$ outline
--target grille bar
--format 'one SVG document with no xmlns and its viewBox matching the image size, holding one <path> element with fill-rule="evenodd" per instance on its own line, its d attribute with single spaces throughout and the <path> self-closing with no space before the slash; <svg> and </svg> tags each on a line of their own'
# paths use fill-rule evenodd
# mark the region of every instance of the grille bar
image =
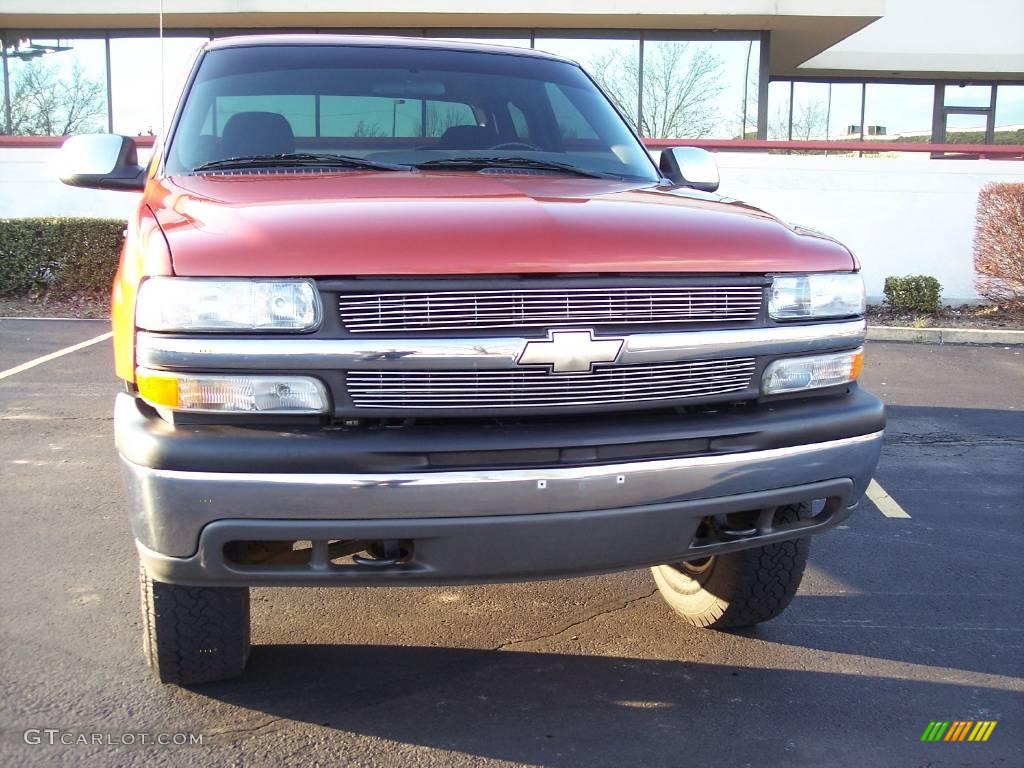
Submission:
<svg viewBox="0 0 1024 768">
<path fill-rule="evenodd" d="M 519 371 L 351 371 L 346 374 L 347 389 L 355 407 L 401 409 L 459 409 L 548 407 L 652 402 L 713 396 L 743 391 L 749 387 L 756 364 L 754 358 L 627 366 L 599 366 L 591 373 L 552 374 L 542 369 L 526 369 Z"/>
<path fill-rule="evenodd" d="M 339 298 L 339 312 L 343 323 L 350 332 L 382 332 L 408 330 L 448 330 L 466 328 L 560 327 L 582 324 L 676 324 L 722 322 L 738 323 L 756 320 L 763 304 L 763 289 L 760 285 L 627 288 L 576 288 L 353 294 L 342 294 Z"/>
</svg>

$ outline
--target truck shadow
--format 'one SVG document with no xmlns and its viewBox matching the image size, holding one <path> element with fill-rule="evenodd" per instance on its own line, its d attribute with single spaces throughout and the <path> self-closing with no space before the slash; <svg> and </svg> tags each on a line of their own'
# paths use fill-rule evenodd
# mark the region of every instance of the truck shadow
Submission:
<svg viewBox="0 0 1024 768">
<path fill-rule="evenodd" d="M 911 514 L 910 520 L 890 520 L 867 504 L 844 526 L 816 540 L 804 589 L 780 618 L 731 637 L 685 628 L 655 597 L 637 613 L 606 620 L 601 631 L 613 639 L 607 656 L 546 652 L 377 645 L 263 645 L 255 647 L 245 679 L 197 688 L 196 694 L 286 721 L 297 721 L 337 730 L 340 743 L 353 744 L 353 734 L 382 740 L 358 743 L 359 749 L 394 751 L 397 744 L 442 750 L 439 761 L 492 759 L 558 768 L 622 765 L 657 766 L 922 765 L 937 762 L 1024 765 L 1024 746 L 1009 730 L 1021 712 L 1024 605 L 1020 600 L 1020 474 L 1011 470 L 1021 454 L 1021 413 L 895 407 L 878 480 Z M 291 610 L 304 615 L 344 615 L 350 627 L 382 622 L 377 602 L 353 600 L 341 589 L 327 597 L 304 590 L 294 594 Z M 991 742 L 979 745 L 921 744 L 921 732 L 934 719 L 996 719 L 1002 721 Z M 630 621 L 642 621 L 648 629 L 639 633 Z M 386 642 L 387 631 L 366 633 Z M 710 654 L 728 664 L 707 663 Z"/>
<path fill-rule="evenodd" d="M 910 679 L 893 668 L 875 675 L 742 667 L 679 661 L 511 651 L 379 646 L 273 645 L 255 647 L 247 676 L 237 683 L 206 686 L 196 691 L 220 701 L 287 720 L 300 721 L 398 743 L 451 751 L 467 756 L 547 766 L 682 765 L 698 754 L 702 765 L 873 765 L 914 764 L 927 758 L 918 739 L 930 719 L 954 717 L 981 701 L 989 712 L 1019 712 L 1019 692 L 1009 680 L 993 679 L 974 686 Z M 986 760 L 1016 748 L 1008 742 L 986 745 Z"/>
</svg>

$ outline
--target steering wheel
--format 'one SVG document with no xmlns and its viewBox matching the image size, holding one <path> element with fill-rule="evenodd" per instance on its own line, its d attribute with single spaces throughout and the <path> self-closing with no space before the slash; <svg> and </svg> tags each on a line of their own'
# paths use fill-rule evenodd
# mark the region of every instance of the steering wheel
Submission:
<svg viewBox="0 0 1024 768">
<path fill-rule="evenodd" d="M 488 147 L 489 150 L 516 150 L 539 151 L 543 151 L 542 148 L 530 143 L 514 141 L 502 143 Z"/>
</svg>

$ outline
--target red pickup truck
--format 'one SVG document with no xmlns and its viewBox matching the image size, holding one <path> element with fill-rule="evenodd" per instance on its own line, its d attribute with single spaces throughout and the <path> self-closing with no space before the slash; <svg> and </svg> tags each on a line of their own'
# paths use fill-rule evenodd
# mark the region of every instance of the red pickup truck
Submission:
<svg viewBox="0 0 1024 768">
<path fill-rule="evenodd" d="M 62 180 L 75 186 L 142 191 L 112 293 L 116 372 L 126 385 L 115 404 L 115 428 L 141 569 L 146 654 L 160 681 L 189 684 L 241 675 L 249 652 L 250 585 L 427 585 L 551 578 L 649 566 L 669 606 L 694 625 L 722 628 L 755 624 L 780 614 L 798 589 L 811 535 L 835 525 L 855 509 L 874 471 L 883 438 L 884 406 L 855 383 L 863 362 L 864 292 L 856 258 L 838 242 L 717 194 L 718 172 L 709 153 L 686 147 L 664 150 L 656 165 L 620 109 L 576 63 L 537 51 L 429 40 L 316 35 L 221 38 L 202 48 L 166 134 L 143 169 L 130 137 L 78 136 L 65 142 Z"/>
</svg>

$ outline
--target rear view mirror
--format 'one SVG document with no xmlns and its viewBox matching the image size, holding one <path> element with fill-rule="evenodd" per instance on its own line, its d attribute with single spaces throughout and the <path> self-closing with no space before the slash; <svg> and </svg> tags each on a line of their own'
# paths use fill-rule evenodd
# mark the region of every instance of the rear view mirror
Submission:
<svg viewBox="0 0 1024 768">
<path fill-rule="evenodd" d="M 446 85 L 440 80 L 427 80 L 409 77 L 403 80 L 384 80 L 376 83 L 371 87 L 372 94 L 392 98 L 401 98 L 418 99 L 444 96 L 446 92 Z"/>
<path fill-rule="evenodd" d="M 71 186 L 98 189 L 140 191 L 145 188 L 145 169 L 139 165 L 135 141 L 128 137 L 112 134 L 90 134 L 70 137 L 62 144 L 59 164 L 59 175 L 62 182 Z"/>
<path fill-rule="evenodd" d="M 662 150 L 659 166 L 664 176 L 674 183 L 707 192 L 716 192 L 719 186 L 719 174 L 716 162 L 712 154 L 704 149 L 689 147 L 675 147 Z"/>
</svg>

